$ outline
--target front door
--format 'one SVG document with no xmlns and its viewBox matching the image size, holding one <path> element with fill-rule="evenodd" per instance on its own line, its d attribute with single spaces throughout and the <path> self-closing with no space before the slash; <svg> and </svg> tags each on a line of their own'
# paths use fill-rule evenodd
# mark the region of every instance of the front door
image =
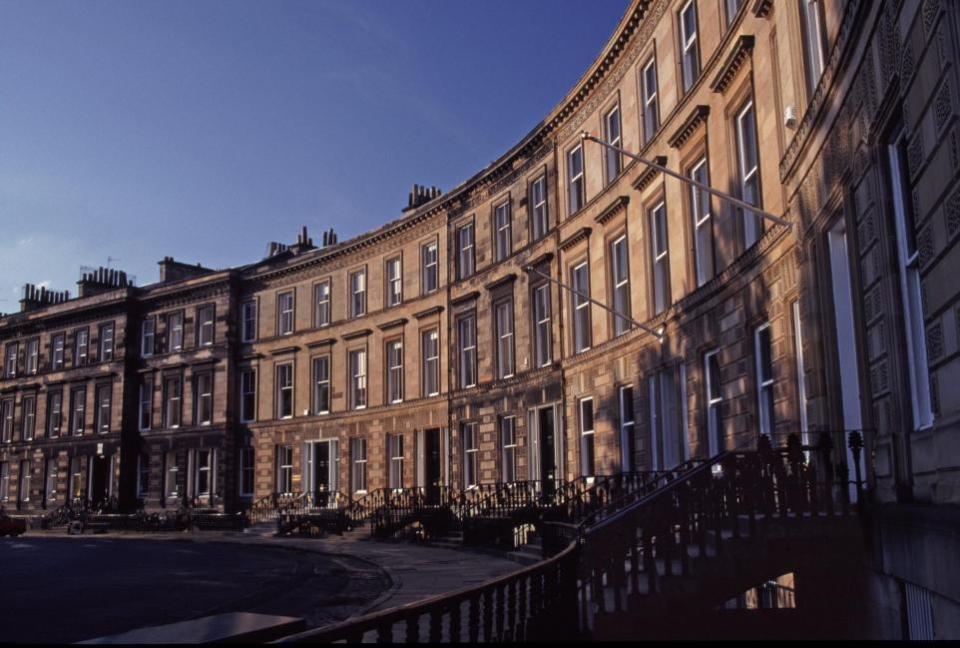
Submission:
<svg viewBox="0 0 960 648">
<path fill-rule="evenodd" d="M 431 429 L 424 432 L 424 457 L 425 461 L 424 470 L 424 484 L 426 488 L 426 493 L 428 504 L 439 504 L 440 488 L 442 482 L 441 459 L 441 438 L 440 429 Z"/>
<path fill-rule="evenodd" d="M 90 499 L 92 504 L 96 504 L 106 502 L 108 494 L 110 458 L 107 456 L 94 456 L 92 464 L 91 485 Z"/>
<path fill-rule="evenodd" d="M 830 253 L 830 266 L 837 346 L 837 360 L 838 364 L 843 430 L 858 430 L 862 427 L 860 382 L 853 303 L 853 287 L 850 273 L 848 239 L 845 223 L 842 219 L 827 233 Z M 855 475 L 853 452 L 847 447 L 847 463 L 851 480 Z M 851 501 L 855 501 L 857 496 L 855 486 L 849 485 Z M 861 474 L 863 474 L 863 466 L 861 457 Z"/>
<path fill-rule="evenodd" d="M 338 477 L 338 463 L 339 457 L 338 440 L 333 439 L 329 440 L 315 441 L 306 443 L 303 450 L 305 459 L 303 468 L 305 477 L 305 491 L 311 494 L 316 506 L 324 507 L 332 503 L 330 498 L 339 490 Z"/>
<path fill-rule="evenodd" d="M 539 482 L 541 494 L 545 500 L 551 499 L 556 489 L 556 483 L 562 476 L 561 466 L 556 458 L 562 454 L 561 443 L 557 430 L 556 405 L 542 407 L 529 410 L 530 445 L 528 478 L 534 482 Z"/>
</svg>

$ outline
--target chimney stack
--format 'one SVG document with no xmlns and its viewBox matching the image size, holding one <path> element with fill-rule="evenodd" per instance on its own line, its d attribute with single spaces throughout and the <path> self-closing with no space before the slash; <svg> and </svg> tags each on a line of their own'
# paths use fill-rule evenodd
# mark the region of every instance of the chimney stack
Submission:
<svg viewBox="0 0 960 648">
<path fill-rule="evenodd" d="M 20 311 L 23 312 L 50 305 L 60 304 L 70 299 L 69 291 L 51 291 L 44 287 L 37 287 L 36 285 L 27 283 L 23 287 L 20 302 Z"/>
<path fill-rule="evenodd" d="M 434 186 L 428 187 L 414 184 L 412 190 L 408 195 L 408 206 L 401 211 L 405 212 L 414 209 L 435 199 L 442 195 L 442 191 L 438 188 Z"/>
</svg>

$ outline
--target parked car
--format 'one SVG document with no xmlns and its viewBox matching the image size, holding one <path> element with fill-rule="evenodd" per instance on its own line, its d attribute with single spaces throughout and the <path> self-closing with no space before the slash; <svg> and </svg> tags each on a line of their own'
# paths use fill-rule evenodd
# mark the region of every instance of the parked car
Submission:
<svg viewBox="0 0 960 648">
<path fill-rule="evenodd" d="M 0 512 L 0 537 L 9 535 L 10 536 L 17 536 L 23 534 L 26 530 L 26 524 L 25 520 L 11 517 L 4 512 Z"/>
</svg>

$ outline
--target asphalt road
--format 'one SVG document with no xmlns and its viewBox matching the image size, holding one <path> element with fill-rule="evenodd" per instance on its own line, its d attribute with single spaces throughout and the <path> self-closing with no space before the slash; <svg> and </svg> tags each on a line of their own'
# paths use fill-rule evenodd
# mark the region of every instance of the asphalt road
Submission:
<svg viewBox="0 0 960 648">
<path fill-rule="evenodd" d="M 375 600 L 390 585 L 379 570 L 365 561 L 280 548 L 182 540 L 163 540 L 36 537 L 0 540 L 0 642 L 71 642 L 103 636 L 149 625 L 169 623 L 222 612 L 245 611 L 305 617 L 311 627 L 344 619 Z"/>
</svg>

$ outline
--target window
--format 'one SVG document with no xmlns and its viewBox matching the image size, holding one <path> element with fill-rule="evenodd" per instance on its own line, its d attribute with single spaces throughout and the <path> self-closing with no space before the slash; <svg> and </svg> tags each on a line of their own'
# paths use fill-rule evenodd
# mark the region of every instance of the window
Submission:
<svg viewBox="0 0 960 648">
<path fill-rule="evenodd" d="M 257 337 L 257 302 L 254 300 L 248 300 L 243 303 L 241 307 L 241 342 L 253 342 Z"/>
<path fill-rule="evenodd" d="M 530 188 L 530 195 L 532 238 L 535 242 L 544 236 L 549 228 L 547 208 L 546 179 L 546 175 L 541 175 L 532 182 Z"/>
<path fill-rule="evenodd" d="M 351 317 L 355 318 L 366 314 L 366 291 L 365 270 L 360 270 L 350 274 L 351 300 Z"/>
<path fill-rule="evenodd" d="M 208 499 L 211 495 L 215 478 L 214 459 L 214 451 L 211 449 L 199 449 L 195 451 L 194 496 L 199 498 Z"/>
<path fill-rule="evenodd" d="M 635 470 L 636 447 L 635 442 L 635 412 L 633 398 L 633 387 L 629 385 L 620 387 L 618 391 L 621 452 L 621 471 L 630 472 Z"/>
<path fill-rule="evenodd" d="M 175 451 L 166 452 L 165 458 L 166 472 L 165 479 L 165 494 L 168 499 L 174 499 L 178 498 L 180 493 L 179 488 L 179 468 Z"/>
<path fill-rule="evenodd" d="M 387 439 L 389 462 L 389 487 L 392 489 L 398 489 L 403 488 L 403 436 L 399 434 L 387 435 Z"/>
<path fill-rule="evenodd" d="M 0 462 L 0 502 L 5 502 L 9 501 L 9 481 L 10 477 L 9 470 L 9 462 Z"/>
<path fill-rule="evenodd" d="M 683 95 L 687 93 L 692 87 L 700 75 L 700 64 L 697 31 L 697 17 L 695 0 L 689 0 L 679 12 L 679 17 L 681 40 L 681 70 Z"/>
<path fill-rule="evenodd" d="M 537 368 L 549 365 L 552 360 L 551 298 L 550 291 L 550 285 L 546 283 L 533 288 L 533 297 L 534 339 L 534 355 Z"/>
<path fill-rule="evenodd" d="M 439 268 L 438 249 L 438 243 L 434 241 L 426 244 L 421 247 L 421 265 L 422 269 L 421 286 L 421 294 L 427 294 L 437 290 L 439 281 L 438 272 Z"/>
<path fill-rule="evenodd" d="M 517 468 L 516 465 L 516 452 L 517 448 L 516 429 L 516 416 L 502 416 L 499 421 L 499 431 L 501 451 L 501 481 L 505 483 L 510 483 L 516 481 Z"/>
<path fill-rule="evenodd" d="M 511 206 L 509 200 L 496 206 L 494 210 L 494 253 L 495 261 L 499 261 L 510 255 L 512 251 L 512 237 Z"/>
<path fill-rule="evenodd" d="M 732 23 L 744 1 L 742 0 L 725 0 L 726 8 L 726 19 L 728 27 Z"/>
<path fill-rule="evenodd" d="M 142 324 L 141 335 L 141 357 L 148 357 L 153 355 L 154 351 L 155 330 L 156 324 L 155 318 L 151 317 L 144 319 Z"/>
<path fill-rule="evenodd" d="M 628 331 L 631 327 L 630 317 L 631 313 L 627 237 L 623 235 L 614 240 L 611 244 L 611 277 L 613 292 L 613 307 L 617 314 L 614 318 L 614 334 L 618 336 Z"/>
<path fill-rule="evenodd" d="M 686 443 L 681 406 L 686 400 L 683 395 L 683 372 L 671 367 L 656 372 L 648 378 L 648 387 L 651 437 L 650 442 L 651 466 L 653 470 L 672 469 L 683 461 L 686 453 Z M 681 373 L 679 382 L 676 374 Z"/>
<path fill-rule="evenodd" d="M 755 332 L 755 347 L 757 386 L 759 417 L 759 434 L 764 435 L 772 435 L 774 420 L 774 406 L 772 350 L 771 328 L 769 322 L 757 328 Z"/>
<path fill-rule="evenodd" d="M 48 393 L 47 434 L 49 438 L 55 438 L 60 435 L 62 420 L 62 407 L 63 391 L 53 391 Z"/>
<path fill-rule="evenodd" d="M 581 457 L 581 475 L 586 476 L 593 476 L 595 473 L 595 451 L 593 405 L 593 398 L 584 398 L 579 401 L 579 415 L 580 435 Z"/>
<path fill-rule="evenodd" d="M 325 414 L 330 412 L 331 402 L 330 377 L 330 355 L 324 355 L 313 358 L 314 394 L 314 410 L 315 414 Z"/>
<path fill-rule="evenodd" d="M 715 350 L 706 353 L 704 357 L 705 387 L 707 428 L 708 438 L 708 452 L 711 457 L 717 454 L 726 447 L 722 436 L 721 419 L 722 393 L 719 360 L 719 351 Z"/>
<path fill-rule="evenodd" d="M 214 332 L 215 312 L 214 305 L 210 304 L 199 307 L 197 311 L 198 332 L 197 345 L 201 347 L 204 346 L 211 346 L 214 342 Z"/>
<path fill-rule="evenodd" d="M 150 459 L 148 455 L 141 453 L 138 454 L 137 475 L 137 496 L 140 500 L 146 498 L 149 492 L 150 480 Z"/>
<path fill-rule="evenodd" d="M 195 407 L 194 418 L 195 424 L 202 425 L 208 425 L 212 423 L 213 407 L 213 374 L 208 372 L 196 374 L 195 381 Z"/>
<path fill-rule="evenodd" d="M 250 422 L 256 419 L 256 370 L 252 368 L 243 368 L 240 373 L 240 418 L 241 422 Z"/>
<path fill-rule="evenodd" d="M 403 401 L 403 348 L 402 341 L 398 340 L 393 340 L 386 343 L 387 371 L 387 399 L 389 403 L 398 403 Z"/>
<path fill-rule="evenodd" d="M 144 379 L 139 385 L 138 429 L 142 431 L 151 429 L 152 424 L 152 406 L 153 384 L 150 379 Z"/>
<path fill-rule="evenodd" d="M 293 447 L 288 445 L 277 446 L 277 493 L 293 493 Z"/>
<path fill-rule="evenodd" d="M 294 291 L 289 291 L 278 294 L 277 301 L 277 335 L 288 335 L 293 333 L 294 329 Z"/>
<path fill-rule="evenodd" d="M 387 306 L 390 307 L 398 305 L 402 302 L 402 286 L 403 282 L 402 271 L 402 263 L 400 257 L 395 257 L 386 261 L 387 287 Z"/>
<path fill-rule="evenodd" d="M 89 332 L 88 328 L 83 328 L 75 331 L 75 358 L 74 362 L 75 366 L 81 366 L 87 364 L 89 349 Z M 60 367 L 62 367 L 62 363 L 64 340 L 64 336 L 60 335 L 54 339 L 54 349 L 56 358 L 57 338 L 59 338 L 60 356 Z"/>
<path fill-rule="evenodd" d="M 74 435 L 82 435 L 84 431 L 85 419 L 86 391 L 85 388 L 73 389 L 71 395 L 71 413 L 70 428 Z"/>
<path fill-rule="evenodd" d="M 823 17 L 823 5 L 821 0 L 800 0 L 801 8 L 801 23 L 804 42 L 804 51 L 806 66 L 806 79 L 808 96 L 812 97 L 824 70 L 826 59 L 826 42 Z"/>
<path fill-rule="evenodd" d="M 168 350 L 173 351 L 180 351 L 183 347 L 183 312 L 177 312 L 175 313 L 170 313 L 167 317 Z"/>
<path fill-rule="evenodd" d="M 51 368 L 54 370 L 62 370 L 64 365 L 64 357 L 65 335 L 61 333 L 53 336 L 51 344 Z"/>
<path fill-rule="evenodd" d="M 243 497 L 252 497 L 254 493 L 255 460 L 255 452 L 253 447 L 247 446 L 240 448 L 239 457 L 240 467 L 239 494 Z"/>
<path fill-rule="evenodd" d="M 477 378 L 477 357 L 476 338 L 475 315 L 471 314 L 461 317 L 458 321 L 459 367 L 459 385 L 461 389 L 475 386 Z"/>
<path fill-rule="evenodd" d="M 172 428 L 179 427 L 181 422 L 181 409 L 182 385 L 180 376 L 165 379 L 164 386 L 164 392 L 165 406 L 164 411 L 165 427 Z"/>
<path fill-rule="evenodd" d="M 651 57 L 642 70 L 641 81 L 643 127 L 643 141 L 645 145 L 650 142 L 659 128 L 658 82 L 655 57 Z"/>
<path fill-rule="evenodd" d="M 423 396 L 428 397 L 439 394 L 439 337 L 437 329 L 431 329 L 422 333 L 422 359 L 423 363 L 422 378 L 423 383 L 422 386 Z"/>
<path fill-rule="evenodd" d="M 11 343 L 6 345 L 5 366 L 4 374 L 5 378 L 12 378 L 16 376 L 17 370 L 18 343 Z"/>
<path fill-rule="evenodd" d="M 511 298 L 495 305 L 495 332 L 497 343 L 496 365 L 498 378 L 508 378 L 514 374 L 514 355 L 513 302 Z"/>
<path fill-rule="evenodd" d="M 462 424 L 463 454 L 463 483 L 465 489 L 476 487 L 479 483 L 479 451 L 478 424 L 474 422 Z"/>
<path fill-rule="evenodd" d="M 737 154 L 740 184 L 740 196 L 743 201 L 751 205 L 760 206 L 761 202 L 758 153 L 754 107 L 752 99 L 741 109 L 736 118 L 736 130 Z M 752 212 L 744 213 L 744 210 L 738 208 L 744 226 L 744 247 L 749 249 L 758 239 L 762 230 L 762 222 L 759 215 Z"/>
<path fill-rule="evenodd" d="M 694 185 L 689 185 L 689 204 L 694 230 L 694 255 L 697 286 L 702 286 L 714 276 L 714 259 L 712 222 L 710 194 Z M 706 157 L 702 157 L 691 170 L 688 176 L 695 181 L 705 185 L 709 185 L 709 181 Z"/>
<path fill-rule="evenodd" d="M 351 476 L 351 484 L 353 492 L 366 492 L 367 488 L 367 443 L 365 438 L 350 438 L 350 445 L 352 465 Z"/>
<path fill-rule="evenodd" d="M 654 314 L 658 314 L 664 311 L 670 303 L 670 285 L 666 210 L 664 202 L 660 202 L 649 211 L 652 269 L 652 297 Z"/>
<path fill-rule="evenodd" d="M 39 338 L 35 338 L 27 342 L 26 371 L 28 375 L 32 375 L 38 373 L 39 363 Z"/>
<path fill-rule="evenodd" d="M 113 323 L 109 323 L 100 326 L 100 345 L 99 362 L 105 362 L 112 361 L 114 348 L 114 327 Z"/>
<path fill-rule="evenodd" d="M 567 156 L 568 205 L 568 213 L 572 215 L 581 209 L 585 203 L 585 186 L 583 156 L 583 148 L 581 144 L 568 151 Z"/>
<path fill-rule="evenodd" d="M 801 441 L 803 445 L 810 445 L 807 406 L 806 377 L 800 310 L 800 301 L 793 301 L 791 309 L 793 325 L 796 365 L 798 396 L 798 401 L 801 435 Z"/>
<path fill-rule="evenodd" d="M 589 285 L 587 264 L 584 262 L 571 269 L 571 286 L 573 290 L 573 304 L 574 308 L 572 313 L 574 352 L 579 353 L 587 350 L 591 347 L 589 299 Z"/>
<path fill-rule="evenodd" d="M 83 482 L 82 459 L 78 456 L 73 456 L 70 462 L 70 489 L 69 496 L 75 500 L 83 497 Z"/>
<path fill-rule="evenodd" d="M 276 365 L 276 415 L 278 419 L 293 418 L 293 407 L 294 392 L 293 387 L 293 363 L 284 363 Z"/>
<path fill-rule="evenodd" d="M 46 501 L 51 502 L 56 501 L 57 493 L 58 467 L 56 458 L 49 458 L 46 462 L 46 482 L 45 487 L 46 497 Z"/>
<path fill-rule="evenodd" d="M 19 476 L 20 480 L 18 494 L 21 505 L 26 505 L 30 502 L 31 480 L 31 464 L 29 460 L 22 460 L 20 463 L 20 467 Z"/>
<path fill-rule="evenodd" d="M 6 443 L 13 441 L 14 417 L 14 400 L 10 398 L 0 401 L 0 439 Z"/>
<path fill-rule="evenodd" d="M 910 187 L 906 165 L 906 138 L 901 128 L 893 138 L 888 150 L 891 179 L 892 205 L 895 224 L 898 266 L 904 317 L 903 321 L 907 352 L 907 362 L 914 431 L 931 426 L 933 422 L 924 318 L 919 256 L 916 240 L 915 216 L 909 195 Z"/>
<path fill-rule="evenodd" d="M 314 289 L 315 309 L 315 327 L 321 327 L 328 326 L 331 321 L 331 284 L 328 279 L 315 285 Z"/>
<path fill-rule="evenodd" d="M 367 392 L 366 349 L 357 349 L 349 352 L 350 392 L 350 405 L 351 409 L 362 409 L 366 407 L 367 403 Z"/>
<path fill-rule="evenodd" d="M 619 106 L 617 105 L 605 114 L 603 123 L 605 138 L 607 143 L 618 148 L 622 147 L 621 127 Z M 622 168 L 622 156 L 620 152 L 612 149 L 604 147 L 605 155 L 605 179 L 607 184 L 611 183 L 619 174 Z"/>
<path fill-rule="evenodd" d="M 475 265 L 474 248 L 474 224 L 471 222 L 457 229 L 457 249 L 458 253 L 457 260 L 458 279 L 463 279 L 471 276 L 474 272 Z"/>
<path fill-rule="evenodd" d="M 23 441 L 28 441 L 34 438 L 36 419 L 36 396 L 24 396 L 21 401 L 22 423 L 21 437 Z"/>
</svg>

